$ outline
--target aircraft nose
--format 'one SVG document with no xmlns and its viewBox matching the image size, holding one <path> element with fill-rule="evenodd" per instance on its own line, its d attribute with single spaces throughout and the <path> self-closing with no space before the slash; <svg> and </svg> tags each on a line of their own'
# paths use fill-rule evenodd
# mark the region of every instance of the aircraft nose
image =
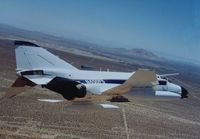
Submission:
<svg viewBox="0 0 200 139">
<path fill-rule="evenodd" d="M 183 87 L 181 87 L 181 98 L 183 99 L 184 98 L 188 98 L 188 96 L 189 92 Z"/>
</svg>

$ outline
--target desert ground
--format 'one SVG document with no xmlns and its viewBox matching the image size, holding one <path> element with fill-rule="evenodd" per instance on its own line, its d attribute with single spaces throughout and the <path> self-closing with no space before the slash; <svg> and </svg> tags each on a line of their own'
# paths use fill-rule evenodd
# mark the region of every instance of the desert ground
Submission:
<svg viewBox="0 0 200 139">
<path fill-rule="evenodd" d="M 182 78 L 173 77 L 173 81 L 178 83 L 187 88 L 190 93 L 188 99 L 171 99 L 139 97 L 129 94 L 124 94 L 131 102 L 110 102 L 98 96 L 88 95 L 85 100 L 83 99 L 77 99 L 73 101 L 67 101 L 60 95 L 40 87 L 36 87 L 30 90 L 24 92 L 19 95 L 12 98 L 0 100 L 0 138 L 5 139 L 92 139 L 96 138 L 101 139 L 135 139 L 133 138 L 144 139 L 196 139 L 200 138 L 200 85 L 187 81 L 187 77 L 183 76 Z M 15 71 L 15 61 L 14 46 L 12 41 L 4 40 L 0 40 L 0 96 L 2 97 L 5 93 L 6 89 L 10 87 L 16 78 Z M 137 69 L 137 67 L 116 62 L 93 58 L 85 56 L 81 56 L 69 53 L 51 49 L 48 49 L 67 61 L 78 67 L 83 63 L 88 63 L 99 69 L 105 70 L 108 68 L 114 71 L 127 71 Z M 117 109 L 104 109 L 98 105 L 104 103 L 119 106 Z M 37 100 L 39 99 L 59 99 L 65 101 L 56 103 L 42 102 Z"/>
</svg>

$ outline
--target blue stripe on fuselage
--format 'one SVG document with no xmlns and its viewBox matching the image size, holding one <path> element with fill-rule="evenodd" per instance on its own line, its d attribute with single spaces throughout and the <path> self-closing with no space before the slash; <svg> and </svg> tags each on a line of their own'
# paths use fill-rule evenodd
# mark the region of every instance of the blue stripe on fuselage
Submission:
<svg viewBox="0 0 200 139">
<path fill-rule="evenodd" d="M 104 79 L 105 83 L 118 84 L 122 84 L 127 80 L 114 80 L 110 79 L 112 80 L 105 80 Z"/>
</svg>

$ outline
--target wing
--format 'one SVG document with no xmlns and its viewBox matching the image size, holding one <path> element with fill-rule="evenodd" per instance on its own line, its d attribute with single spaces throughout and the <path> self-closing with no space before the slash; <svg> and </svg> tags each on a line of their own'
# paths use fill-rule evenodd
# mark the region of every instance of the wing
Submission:
<svg viewBox="0 0 200 139">
<path fill-rule="evenodd" d="M 29 42 L 21 41 L 15 41 L 15 45 L 18 46 L 15 50 L 16 56 L 17 71 L 21 70 L 34 69 L 40 69 L 49 68 L 53 69 L 54 68 L 67 69 L 71 69 L 76 70 L 76 68 L 58 57 L 54 55 L 45 49 L 40 47 L 37 45 Z"/>
<path fill-rule="evenodd" d="M 103 94 L 113 95 L 117 95 L 125 93 L 131 90 L 131 89 L 138 88 L 136 89 L 141 88 L 152 88 L 156 83 L 157 85 L 157 78 L 155 72 L 156 71 L 144 69 L 140 69 L 138 70 L 126 81 L 121 85 L 118 86 L 108 90 L 102 93 L 105 93 Z"/>
</svg>

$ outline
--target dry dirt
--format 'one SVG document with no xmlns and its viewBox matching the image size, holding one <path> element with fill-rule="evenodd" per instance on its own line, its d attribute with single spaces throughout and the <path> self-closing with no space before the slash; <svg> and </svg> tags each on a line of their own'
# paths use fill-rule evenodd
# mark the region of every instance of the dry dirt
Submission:
<svg viewBox="0 0 200 139">
<path fill-rule="evenodd" d="M 120 139 L 131 139 L 138 138 L 155 139 L 159 138 L 164 139 L 174 138 L 185 139 L 196 139 L 200 138 L 200 103 L 199 86 L 194 86 L 191 84 L 185 84 L 184 81 L 175 80 L 181 84 L 186 85 L 188 90 L 189 88 L 190 95 L 188 99 L 163 99 L 155 98 L 135 97 L 131 95 L 128 95 L 130 102 L 122 103 L 112 103 L 111 104 L 119 106 L 119 109 L 103 109 L 97 104 L 104 103 L 110 103 L 104 100 L 102 97 L 93 99 L 92 95 L 88 96 L 87 101 L 82 99 L 71 102 L 66 100 L 63 102 L 55 103 L 41 102 L 36 99 L 42 98 L 63 99 L 60 95 L 39 87 L 27 91 L 13 98 L 0 100 L 0 138 L 23 139 L 83 139 L 87 138 Z M 0 46 L 0 96 L 3 96 L 5 90 L 12 84 L 16 77 L 15 74 L 15 70 L 14 47 L 10 41 L 1 41 Z M 76 55 L 56 51 L 62 58 L 70 60 L 75 63 L 76 66 L 79 66 L 81 62 L 88 62 L 89 58 L 85 57 L 80 57 Z M 105 68 L 107 66 L 116 70 L 122 70 L 118 63 L 113 63 L 95 59 L 89 61 L 96 66 Z"/>
</svg>

